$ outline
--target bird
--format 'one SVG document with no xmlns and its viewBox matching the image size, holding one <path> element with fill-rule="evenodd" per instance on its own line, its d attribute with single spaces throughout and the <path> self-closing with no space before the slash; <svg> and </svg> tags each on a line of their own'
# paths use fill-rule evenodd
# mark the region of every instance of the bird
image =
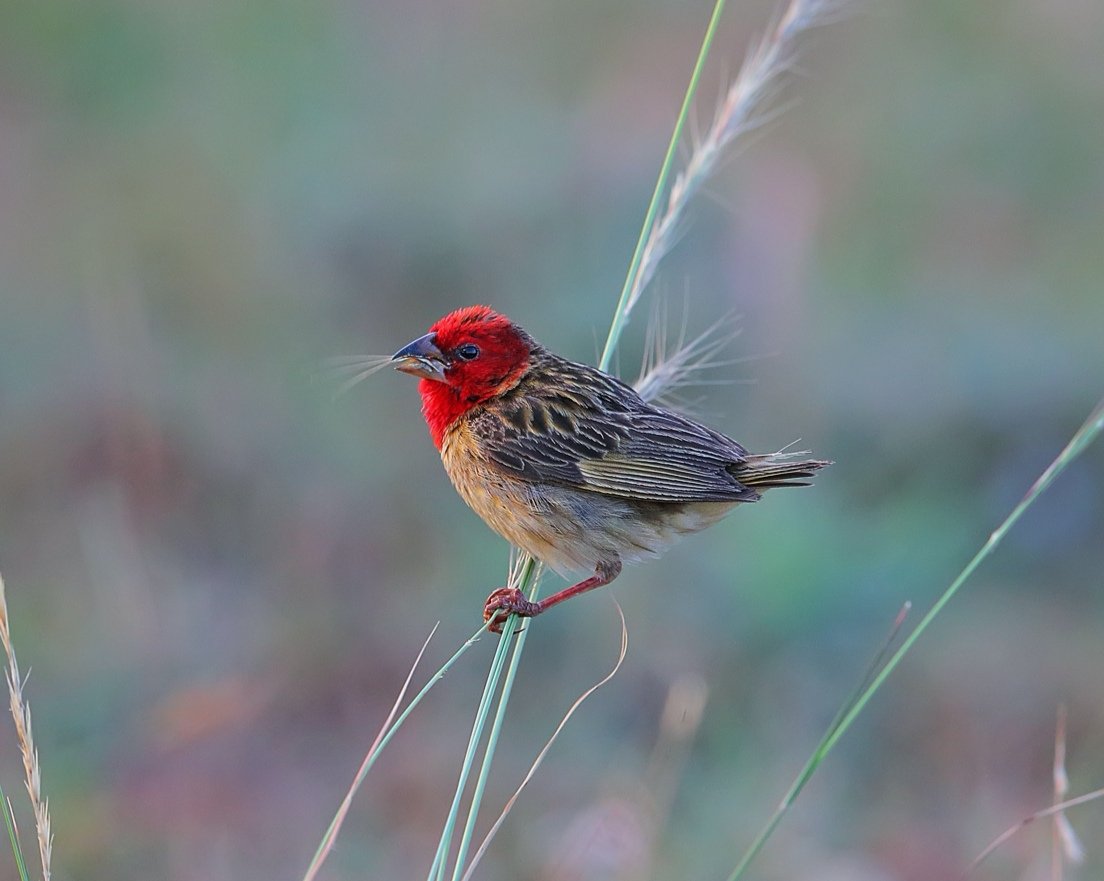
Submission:
<svg viewBox="0 0 1104 881">
<path fill-rule="evenodd" d="M 530 601 L 515 587 L 498 588 L 487 597 L 482 615 L 489 629 L 499 634 L 510 614 L 531 618 L 571 598 L 611 583 L 626 564 L 658 555 L 683 536 L 710 527 L 738 505 L 758 501 L 766 489 L 803 485 L 830 460 L 800 459 L 793 453 L 752 454 L 735 440 L 680 413 L 643 399 L 631 386 L 598 368 L 563 358 L 542 345 L 516 323 L 486 305 L 459 308 L 436 321 L 427 332 L 397 351 L 391 359 L 396 370 L 419 378 L 422 413 L 445 470 L 459 495 L 495 532 L 563 576 L 587 572 L 589 576 L 539 601 Z"/>
</svg>

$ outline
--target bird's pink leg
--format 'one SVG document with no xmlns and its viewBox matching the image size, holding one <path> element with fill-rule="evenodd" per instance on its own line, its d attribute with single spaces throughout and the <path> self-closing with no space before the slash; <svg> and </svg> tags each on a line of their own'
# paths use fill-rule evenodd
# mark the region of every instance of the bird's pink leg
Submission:
<svg viewBox="0 0 1104 881">
<path fill-rule="evenodd" d="M 528 601 L 518 588 L 506 587 L 500 588 L 492 592 L 485 603 L 483 616 L 485 621 L 491 621 L 489 630 L 496 633 L 502 633 L 502 628 L 510 614 L 516 614 L 522 617 L 532 617 L 570 598 L 608 584 L 620 573 L 622 566 L 619 560 L 608 563 L 600 563 L 597 567 L 594 575 L 537 602 Z"/>
</svg>

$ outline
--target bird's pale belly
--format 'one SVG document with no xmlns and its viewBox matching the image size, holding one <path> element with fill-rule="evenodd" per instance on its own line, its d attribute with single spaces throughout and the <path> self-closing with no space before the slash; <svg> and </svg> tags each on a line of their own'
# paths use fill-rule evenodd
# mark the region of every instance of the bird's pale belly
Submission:
<svg viewBox="0 0 1104 881">
<path fill-rule="evenodd" d="M 485 459 L 462 420 L 449 430 L 440 449 L 444 466 L 460 496 L 493 530 L 560 573 L 592 571 L 601 563 L 630 562 L 659 554 L 684 535 L 704 529 L 721 519 L 737 502 L 664 503 L 613 496 L 555 484 L 532 483 L 503 475 Z"/>
</svg>

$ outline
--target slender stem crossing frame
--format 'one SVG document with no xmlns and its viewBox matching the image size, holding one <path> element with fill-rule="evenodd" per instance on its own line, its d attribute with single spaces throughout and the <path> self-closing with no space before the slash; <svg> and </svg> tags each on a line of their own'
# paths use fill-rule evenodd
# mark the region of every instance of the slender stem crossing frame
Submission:
<svg viewBox="0 0 1104 881">
<path fill-rule="evenodd" d="M 993 553 L 1016 523 L 1058 476 L 1094 442 L 1104 429 L 1104 399 L 1102 399 L 1064 448 L 1032 485 L 1024 496 L 952 582 L 892 655 L 830 727 L 817 745 L 778 806 L 731 873 L 727 881 L 739 881 L 779 824 L 809 780 L 832 749 L 849 729 L 879 689 L 925 631 L 982 563 Z"/>
</svg>

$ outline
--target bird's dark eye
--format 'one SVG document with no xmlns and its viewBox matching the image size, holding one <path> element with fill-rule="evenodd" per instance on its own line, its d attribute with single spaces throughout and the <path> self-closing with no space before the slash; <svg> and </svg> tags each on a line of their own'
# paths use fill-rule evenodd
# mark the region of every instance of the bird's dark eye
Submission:
<svg viewBox="0 0 1104 881">
<path fill-rule="evenodd" d="M 470 361 L 476 358 L 480 353 L 479 347 L 473 344 L 470 343 L 459 346 L 455 351 L 456 355 L 461 359 L 466 361 Z"/>
</svg>

